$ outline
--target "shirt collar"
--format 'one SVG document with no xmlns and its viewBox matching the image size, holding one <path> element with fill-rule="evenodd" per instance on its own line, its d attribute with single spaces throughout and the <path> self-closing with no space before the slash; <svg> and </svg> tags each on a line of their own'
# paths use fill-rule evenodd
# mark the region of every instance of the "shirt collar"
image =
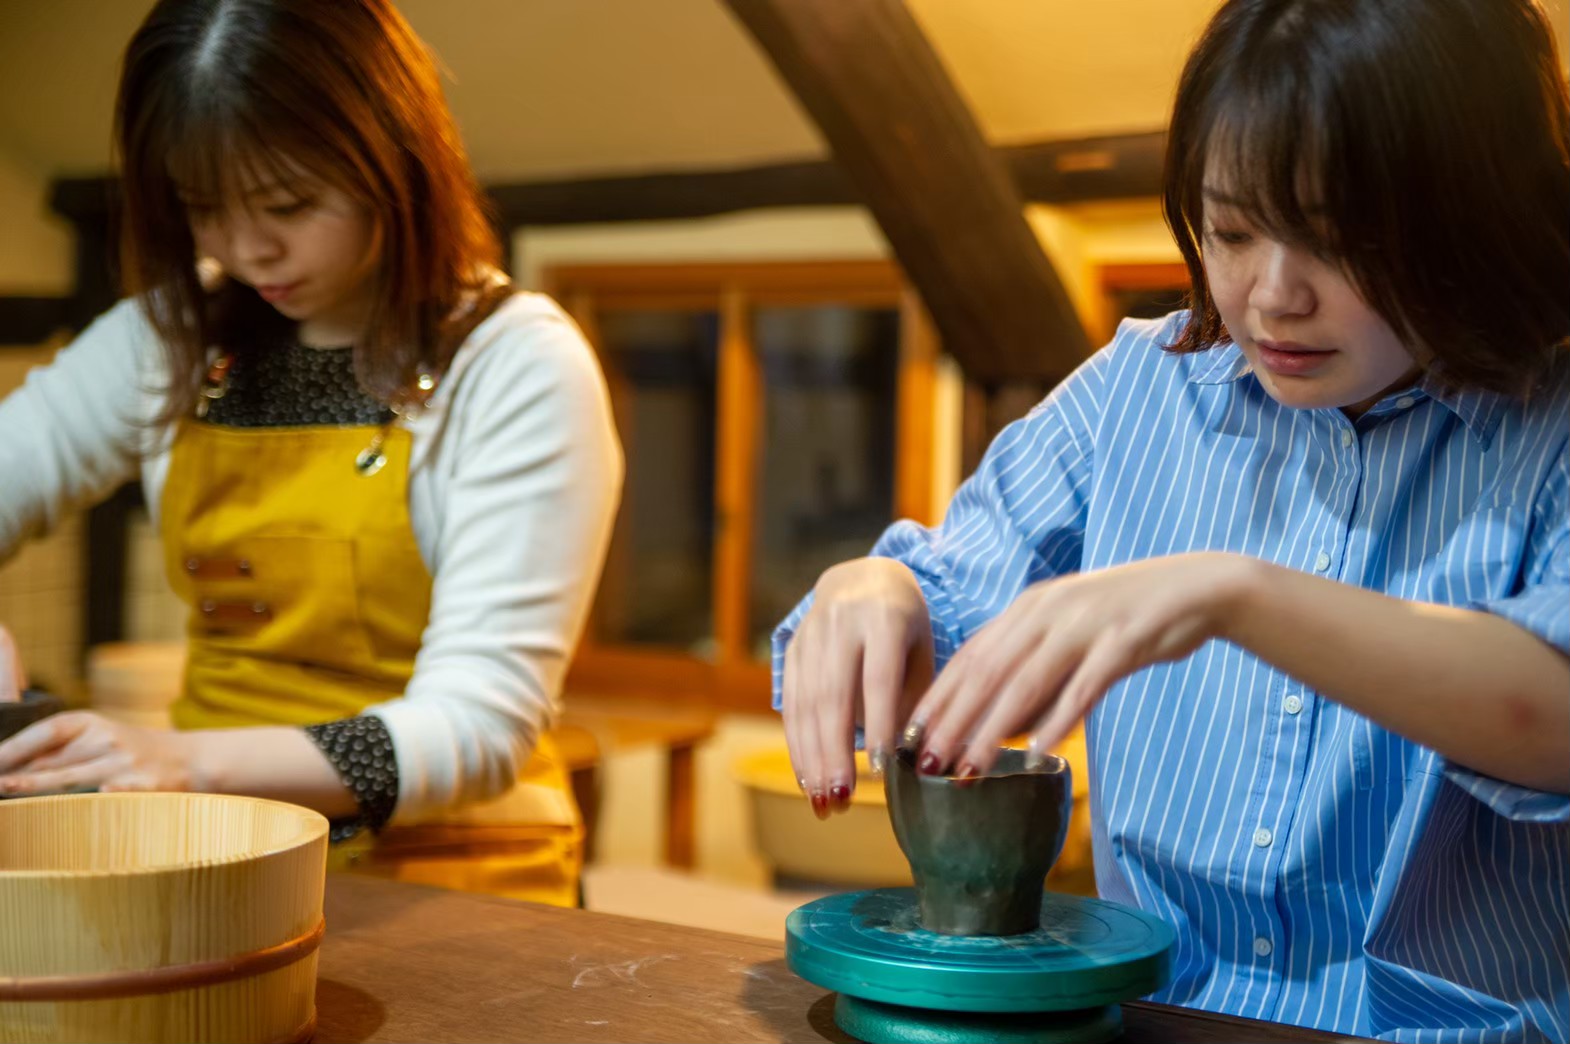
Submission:
<svg viewBox="0 0 1570 1044">
<path fill-rule="evenodd" d="M 1478 390 L 1449 388 L 1430 371 L 1424 373 L 1415 386 L 1415 390 L 1431 398 L 1452 411 L 1486 448 L 1511 404 L 1510 399 L 1502 394 Z M 1190 383 L 1205 385 L 1231 384 L 1253 373 L 1247 359 L 1236 343 L 1228 342 L 1206 350 L 1193 365 L 1188 377 Z M 1396 392 L 1382 400 L 1370 412 L 1380 411 L 1383 406 L 1413 391 Z"/>
<path fill-rule="evenodd" d="M 1205 350 L 1195 362 L 1190 371 L 1188 379 L 1191 383 L 1213 385 L 1233 382 L 1251 373 L 1247 359 L 1235 343 L 1229 341 Z"/>
<path fill-rule="evenodd" d="M 1425 373 L 1418 383 L 1418 388 L 1456 414 L 1486 449 L 1513 400 L 1503 394 L 1475 389 L 1459 389 L 1448 387 L 1430 371 Z"/>
</svg>

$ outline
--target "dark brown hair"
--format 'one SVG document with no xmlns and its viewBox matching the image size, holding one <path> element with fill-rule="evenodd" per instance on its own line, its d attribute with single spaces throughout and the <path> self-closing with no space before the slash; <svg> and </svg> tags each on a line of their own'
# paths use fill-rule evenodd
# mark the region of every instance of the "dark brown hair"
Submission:
<svg viewBox="0 0 1570 1044">
<path fill-rule="evenodd" d="M 1450 384 L 1521 394 L 1570 336 L 1570 107 L 1546 15 L 1530 0 L 1229 0 L 1215 15 L 1182 72 L 1169 133 L 1163 205 L 1191 278 L 1192 313 L 1172 351 L 1199 351 L 1228 339 L 1204 278 L 1200 246 L 1206 164 L 1262 232 L 1337 260 L 1366 301 Z"/>
<path fill-rule="evenodd" d="M 481 292 L 499 256 L 497 239 L 444 99 L 433 59 L 389 0 L 160 0 L 134 36 L 125 54 L 116 109 L 116 138 L 124 195 L 121 238 L 122 275 L 169 352 L 172 376 L 167 418 L 186 412 L 197 393 L 210 346 L 241 347 L 261 330 L 290 325 L 250 288 L 229 279 L 207 289 L 198 277 L 194 241 L 176 183 L 206 199 L 221 200 L 239 189 L 238 170 L 265 171 L 286 185 L 302 171 L 342 190 L 370 212 L 381 251 L 373 309 L 354 358 L 365 389 L 386 399 L 403 389 L 421 365 L 443 370 L 479 312 L 495 306 L 495 293 L 455 322 L 455 310 Z"/>
</svg>

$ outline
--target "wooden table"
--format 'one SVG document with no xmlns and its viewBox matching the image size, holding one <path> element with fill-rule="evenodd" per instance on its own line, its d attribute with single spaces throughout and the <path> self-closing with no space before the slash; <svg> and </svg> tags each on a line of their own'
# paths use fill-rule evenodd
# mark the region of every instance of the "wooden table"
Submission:
<svg viewBox="0 0 1570 1044">
<path fill-rule="evenodd" d="M 327 883 L 327 934 L 319 956 L 318 1044 L 366 1041 L 738 1041 L 743 1042 L 848 1041 L 832 1022 L 832 995 L 796 977 L 784 964 L 782 943 L 583 911 L 554 909 L 510 900 L 438 890 L 349 874 L 330 874 Z M 1143 1003 L 1123 1005 L 1126 1042 L 1319 1042 L 1355 1040 L 1309 1030 Z"/>
</svg>

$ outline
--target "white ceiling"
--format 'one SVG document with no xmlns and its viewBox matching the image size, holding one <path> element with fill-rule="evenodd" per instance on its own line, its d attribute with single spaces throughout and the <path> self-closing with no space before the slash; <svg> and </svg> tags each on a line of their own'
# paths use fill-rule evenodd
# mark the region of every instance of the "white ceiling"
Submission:
<svg viewBox="0 0 1570 1044">
<path fill-rule="evenodd" d="M 749 163 L 822 154 L 823 142 L 750 39 L 718 0 L 401 0 L 399 6 L 449 69 L 449 97 L 482 178 L 498 179 Z M 907 0 L 993 141 L 1006 142 L 1160 127 L 1183 54 L 1219 0 Z M 0 0 L 0 151 L 46 174 L 102 171 L 107 166 L 109 122 L 118 55 L 152 0 Z M 1566 0 L 1547 0 L 1566 50 Z"/>
</svg>

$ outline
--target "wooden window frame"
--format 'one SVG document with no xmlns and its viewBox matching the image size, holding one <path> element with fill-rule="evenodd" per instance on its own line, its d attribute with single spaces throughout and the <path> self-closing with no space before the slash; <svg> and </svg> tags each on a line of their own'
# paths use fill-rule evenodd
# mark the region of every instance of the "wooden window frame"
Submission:
<svg viewBox="0 0 1570 1044">
<path fill-rule="evenodd" d="M 720 316 L 716 435 L 715 500 L 716 519 L 712 582 L 715 654 L 711 661 L 673 648 L 603 643 L 595 632 L 597 608 L 570 670 L 567 688 L 619 696 L 646 695 L 727 710 L 768 712 L 770 704 L 770 666 L 752 659 L 750 605 L 756 494 L 762 463 L 760 422 L 764 395 L 750 318 L 759 308 L 834 304 L 898 309 L 900 316 L 900 357 L 896 388 L 896 430 L 893 516 L 931 522 L 938 343 L 929 318 L 894 263 L 885 261 L 558 265 L 543 272 L 543 289 L 559 301 L 579 325 L 598 355 L 601 351 L 598 317 L 603 311 L 644 310 L 712 311 Z M 629 393 L 602 358 L 618 428 L 627 431 Z M 615 562 L 608 562 L 606 572 L 615 584 Z"/>
<path fill-rule="evenodd" d="M 1180 261 L 1151 261 L 1102 264 L 1097 271 L 1106 317 L 1106 328 L 1103 332 L 1103 341 L 1110 340 L 1124 317 L 1115 303 L 1118 293 L 1134 291 L 1164 290 L 1181 291 L 1189 288 L 1189 275 L 1186 265 Z"/>
</svg>

